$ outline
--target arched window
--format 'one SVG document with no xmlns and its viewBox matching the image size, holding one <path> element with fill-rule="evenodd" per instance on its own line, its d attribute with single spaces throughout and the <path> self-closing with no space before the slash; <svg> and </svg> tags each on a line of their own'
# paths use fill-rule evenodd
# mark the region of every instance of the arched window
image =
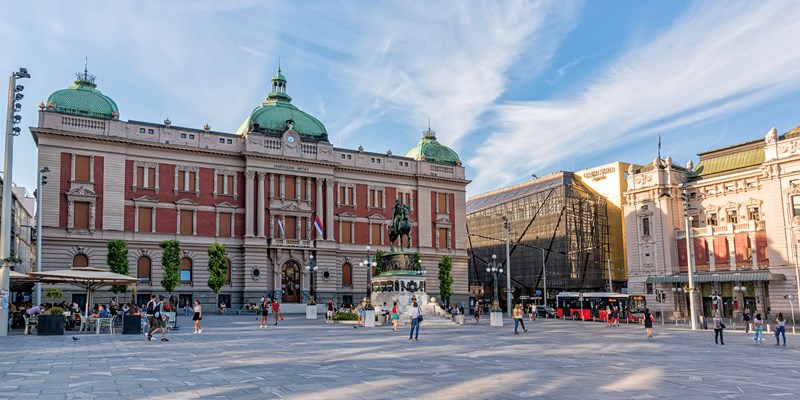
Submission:
<svg viewBox="0 0 800 400">
<path fill-rule="evenodd" d="M 72 266 L 74 268 L 85 268 L 89 266 L 89 261 L 88 257 L 84 254 L 77 254 L 73 257 Z"/>
<path fill-rule="evenodd" d="M 231 259 L 226 259 L 226 267 L 227 265 L 226 278 L 225 283 L 230 285 L 231 283 L 231 278 L 232 264 L 230 260 Z"/>
<path fill-rule="evenodd" d="M 151 281 L 151 259 L 146 256 L 141 256 L 137 261 L 137 276 L 140 281 Z"/>
<path fill-rule="evenodd" d="M 352 265 L 349 263 L 344 263 L 342 266 L 342 287 L 352 287 Z"/>
<path fill-rule="evenodd" d="M 183 283 L 192 283 L 192 261 L 189 257 L 185 257 L 181 260 L 180 267 L 180 281 Z"/>
</svg>

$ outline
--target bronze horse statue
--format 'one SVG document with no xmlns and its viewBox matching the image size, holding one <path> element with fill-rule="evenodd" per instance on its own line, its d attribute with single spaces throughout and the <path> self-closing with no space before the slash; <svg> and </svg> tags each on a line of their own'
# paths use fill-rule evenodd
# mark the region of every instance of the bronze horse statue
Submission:
<svg viewBox="0 0 800 400">
<path fill-rule="evenodd" d="M 397 199 L 393 208 L 393 216 L 392 220 L 388 226 L 388 233 L 390 241 L 390 251 L 394 252 L 394 242 L 399 239 L 399 246 L 402 251 L 403 247 L 402 240 L 403 235 L 407 237 L 407 248 L 411 248 L 411 224 L 408 219 L 409 210 L 408 206 L 400 204 L 399 198 Z"/>
</svg>

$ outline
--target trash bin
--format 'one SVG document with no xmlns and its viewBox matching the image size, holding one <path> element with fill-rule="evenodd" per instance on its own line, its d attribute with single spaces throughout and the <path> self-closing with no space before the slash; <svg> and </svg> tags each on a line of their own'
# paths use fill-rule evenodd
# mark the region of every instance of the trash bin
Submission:
<svg viewBox="0 0 800 400">
<path fill-rule="evenodd" d="M 124 315 L 123 318 L 123 330 L 122 334 L 139 334 L 141 331 L 141 315 Z"/>
<path fill-rule="evenodd" d="M 703 329 L 708 329 L 707 320 L 707 318 L 703 316 L 701 316 Z"/>
</svg>

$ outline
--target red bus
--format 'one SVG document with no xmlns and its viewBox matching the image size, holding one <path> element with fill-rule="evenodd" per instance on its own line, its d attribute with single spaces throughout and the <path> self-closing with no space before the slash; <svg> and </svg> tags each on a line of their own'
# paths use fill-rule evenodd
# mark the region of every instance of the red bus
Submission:
<svg viewBox="0 0 800 400">
<path fill-rule="evenodd" d="M 631 310 L 631 300 L 628 294 L 600 292 L 588 292 L 584 293 L 576 292 L 561 292 L 556 296 L 557 304 L 557 318 L 571 318 L 574 320 L 594 320 L 605 321 L 606 315 L 606 307 L 618 307 L 620 312 L 620 318 L 625 320 L 631 311 L 636 311 L 644 304 L 639 304 L 642 300 L 637 299 L 636 310 Z"/>
</svg>

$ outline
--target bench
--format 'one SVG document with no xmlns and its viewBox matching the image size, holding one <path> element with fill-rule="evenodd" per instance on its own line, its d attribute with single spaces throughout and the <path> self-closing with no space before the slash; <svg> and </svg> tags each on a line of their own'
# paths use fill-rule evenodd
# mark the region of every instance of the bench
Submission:
<svg viewBox="0 0 800 400">
<path fill-rule="evenodd" d="M 251 309 L 239 309 L 235 310 L 229 310 L 225 311 L 228 312 L 233 311 L 236 315 L 245 314 L 251 314 L 255 315 L 259 314 L 259 310 Z"/>
</svg>

